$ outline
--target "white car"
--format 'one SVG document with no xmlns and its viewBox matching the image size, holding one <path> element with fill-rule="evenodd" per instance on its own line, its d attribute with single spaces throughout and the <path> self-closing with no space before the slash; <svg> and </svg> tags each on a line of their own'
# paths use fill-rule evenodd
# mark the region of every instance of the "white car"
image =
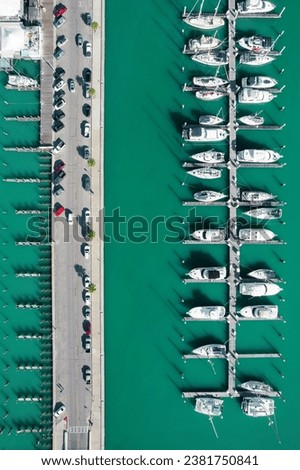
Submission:
<svg viewBox="0 0 300 470">
<path fill-rule="evenodd" d="M 65 410 L 65 405 L 62 404 L 59 408 L 54 411 L 53 416 L 56 418 L 60 416 Z"/>
<path fill-rule="evenodd" d="M 89 122 L 85 122 L 83 126 L 83 136 L 87 138 L 91 137 L 90 136 L 90 127 L 91 127 Z"/>
<path fill-rule="evenodd" d="M 85 288 L 88 288 L 90 286 L 91 280 L 89 276 L 87 275 L 86 274 L 83 278 L 83 284 Z"/>
<path fill-rule="evenodd" d="M 91 295 L 89 291 L 85 290 L 84 293 L 84 300 L 87 306 L 88 304 L 88 306 L 91 305 Z"/>
<path fill-rule="evenodd" d="M 67 219 L 67 220 L 69 224 L 69 225 L 73 225 L 73 214 L 72 212 L 68 212 Z"/>
<path fill-rule="evenodd" d="M 87 224 L 88 224 L 90 216 L 91 216 L 90 210 L 88 209 L 86 209 L 84 215 L 84 223 Z"/>
<path fill-rule="evenodd" d="M 54 86 L 54 90 L 57 91 L 58 91 L 64 87 L 65 85 L 65 84 L 64 80 L 60 80 L 56 82 Z"/>
<path fill-rule="evenodd" d="M 58 138 L 55 144 L 55 146 L 53 150 L 54 153 L 59 153 L 65 146 L 65 144 L 63 140 L 59 138 L 59 140 Z"/>
<path fill-rule="evenodd" d="M 87 243 L 84 247 L 84 255 L 85 259 L 89 259 L 90 255 L 90 247 Z"/>
<path fill-rule="evenodd" d="M 66 103 L 64 99 L 62 98 L 60 98 L 55 104 L 55 106 L 54 106 L 56 110 L 60 109 L 64 106 L 65 106 Z"/>
<path fill-rule="evenodd" d="M 90 42 L 85 42 L 84 47 L 85 45 L 84 50 L 86 58 L 87 57 L 91 57 L 92 53 L 92 46 Z"/>
<path fill-rule="evenodd" d="M 58 44 L 56 45 L 60 47 L 63 46 L 68 41 L 68 40 L 69 39 L 64 36 L 60 36 L 57 40 L 56 44 Z"/>
</svg>

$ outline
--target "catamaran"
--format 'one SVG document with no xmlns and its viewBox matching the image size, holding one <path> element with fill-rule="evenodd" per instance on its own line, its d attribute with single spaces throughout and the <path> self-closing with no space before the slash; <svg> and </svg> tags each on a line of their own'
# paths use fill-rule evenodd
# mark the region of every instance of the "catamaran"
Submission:
<svg viewBox="0 0 300 470">
<path fill-rule="evenodd" d="M 194 239 L 202 241 L 207 241 L 211 243 L 224 241 L 225 237 L 225 230 L 221 229 L 201 229 L 193 232 L 191 235 Z"/>
<path fill-rule="evenodd" d="M 237 159 L 239 162 L 252 163 L 270 163 L 275 162 L 281 158 L 282 158 L 282 155 L 274 151 L 265 149 L 246 149 L 237 153 Z"/>
<path fill-rule="evenodd" d="M 209 167 L 205 167 L 203 168 L 199 168 L 188 171 L 187 174 L 188 174 L 195 177 L 203 179 L 216 179 L 220 178 L 222 174 L 222 170 L 214 168 Z"/>
<path fill-rule="evenodd" d="M 266 393 L 274 391 L 273 390 L 273 388 L 269 385 L 263 382 L 254 380 L 250 380 L 241 384 L 240 387 L 245 390 L 253 392 L 257 394 L 262 394 Z"/>
<path fill-rule="evenodd" d="M 194 194 L 194 198 L 196 201 L 203 202 L 214 202 L 224 198 L 225 196 L 226 198 L 226 194 L 219 192 L 208 190 L 203 190 Z"/>
<path fill-rule="evenodd" d="M 192 56 L 192 60 L 193 60 L 200 63 L 205 65 L 216 66 L 224 65 L 228 64 L 229 60 L 229 57 L 227 51 L 219 51 L 215 52 L 206 52 L 197 54 Z"/>
<path fill-rule="evenodd" d="M 242 78 L 241 82 L 241 86 L 245 88 L 250 88 L 263 89 L 274 88 L 278 83 L 276 80 L 268 76 L 249 76 L 251 77 L 246 77 Z"/>
<path fill-rule="evenodd" d="M 189 25 L 195 28 L 205 30 L 210 30 L 218 28 L 224 25 L 225 23 L 224 19 L 220 17 L 216 16 L 217 11 L 220 4 L 221 0 L 219 0 L 218 4 L 215 10 L 215 14 L 213 15 L 202 14 L 203 5 L 205 0 L 202 0 L 200 5 L 199 14 L 197 15 L 190 13 L 183 21 Z M 195 5 L 197 6 L 198 0 Z"/>
<path fill-rule="evenodd" d="M 238 99 L 239 103 L 243 104 L 244 103 L 250 104 L 267 103 L 273 100 L 277 95 L 266 90 L 262 90 L 251 88 L 243 88 L 238 94 Z"/>
<path fill-rule="evenodd" d="M 226 356 L 226 346 L 222 344 L 208 344 L 195 349 L 191 352 L 199 356 L 206 357 L 215 357 Z"/>
<path fill-rule="evenodd" d="M 217 320 L 221 319 L 225 317 L 226 311 L 225 307 L 221 306 L 205 306 L 201 307 L 195 307 L 191 309 L 186 314 L 195 319 L 204 319 Z"/>
<path fill-rule="evenodd" d="M 261 13 L 265 13 L 270 12 L 275 9 L 276 5 L 269 1 L 261 0 L 244 0 L 244 1 L 237 3 L 238 13 L 242 15 L 242 14 Z"/>
<path fill-rule="evenodd" d="M 241 194 L 241 200 L 243 201 L 254 202 L 258 202 L 270 200 L 274 199 L 275 197 L 273 194 L 265 192 L 257 191 L 242 191 Z"/>
<path fill-rule="evenodd" d="M 239 239 L 243 241 L 268 241 L 273 239 L 276 235 L 273 231 L 266 229 L 253 228 L 251 229 L 241 229 L 239 232 Z"/>
<path fill-rule="evenodd" d="M 273 220 L 281 218 L 282 214 L 282 210 L 281 209 L 273 208 L 267 208 L 263 207 L 265 208 L 258 208 L 247 211 L 244 212 L 244 214 L 249 216 L 252 217 L 263 220 Z"/>
<path fill-rule="evenodd" d="M 196 398 L 195 411 L 202 414 L 207 415 L 211 417 L 219 416 L 222 414 L 223 400 L 209 397 L 198 397 L 200 398 Z"/>
<path fill-rule="evenodd" d="M 239 292 L 243 295 L 252 296 L 250 297 L 272 296 L 278 294 L 283 289 L 276 284 L 272 283 L 265 282 L 267 283 L 253 282 L 241 282 L 239 286 Z"/>
<path fill-rule="evenodd" d="M 188 276 L 192 278 L 192 279 L 201 280 L 206 280 L 210 281 L 223 280 L 226 278 L 226 268 L 224 267 L 198 267 L 200 268 L 195 268 L 188 273 Z"/>
<path fill-rule="evenodd" d="M 274 415 L 275 410 L 274 401 L 273 399 L 258 397 L 244 397 L 241 404 L 241 408 L 244 413 L 249 416 L 254 417 L 265 417 Z"/>
<path fill-rule="evenodd" d="M 248 306 L 241 309 L 239 313 L 242 316 L 248 318 L 270 319 L 274 319 L 278 317 L 278 306 L 270 305 L 256 305 L 254 306 Z"/>
<path fill-rule="evenodd" d="M 199 126 L 185 126 L 182 132 L 182 136 L 186 141 L 195 142 L 215 142 L 225 140 L 227 137 L 227 133 L 224 129 L 216 128 L 210 127 L 212 128 L 207 128 Z"/>
<path fill-rule="evenodd" d="M 204 77 L 206 76 L 203 76 L 199 77 L 193 77 L 193 84 L 196 86 L 206 87 L 211 88 L 223 86 L 228 84 L 228 81 L 224 79 L 214 76 L 210 76 Z"/>
<path fill-rule="evenodd" d="M 225 154 L 222 152 L 218 152 L 213 150 L 209 150 L 209 151 L 197 153 L 198 154 L 191 155 L 191 158 L 200 162 L 205 163 L 210 163 L 214 164 L 219 163 L 223 163 L 225 160 Z"/>
</svg>

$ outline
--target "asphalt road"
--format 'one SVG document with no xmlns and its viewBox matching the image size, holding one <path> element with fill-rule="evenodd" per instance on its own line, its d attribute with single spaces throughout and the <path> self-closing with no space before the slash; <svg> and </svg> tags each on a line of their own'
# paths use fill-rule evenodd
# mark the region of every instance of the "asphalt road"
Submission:
<svg viewBox="0 0 300 470">
<path fill-rule="evenodd" d="M 75 93 L 70 93 L 67 83 L 64 87 L 66 104 L 62 109 L 66 115 L 62 120 L 66 127 L 55 135 L 62 138 L 66 144 L 65 148 L 55 157 L 55 161 L 61 159 L 65 164 L 64 170 L 67 174 L 61 184 L 64 188 L 64 193 L 54 199 L 74 214 L 74 223 L 71 227 L 64 216 L 54 220 L 52 236 L 55 242 L 54 259 L 54 272 L 55 344 L 54 359 L 56 364 L 54 374 L 56 384 L 54 402 L 62 402 L 66 407 L 66 413 L 54 421 L 59 426 L 66 417 L 64 428 L 68 428 L 68 449 L 87 449 L 87 432 L 91 423 L 91 388 L 84 382 L 83 371 L 86 366 L 91 367 L 91 354 L 85 352 L 83 345 L 84 332 L 83 299 L 83 274 L 90 274 L 91 261 L 84 258 L 82 251 L 82 244 L 84 240 L 82 236 L 83 221 L 82 215 L 84 208 L 90 208 L 92 193 L 84 190 L 82 184 L 82 174 L 91 174 L 86 162 L 82 157 L 79 150 L 82 145 L 90 145 L 90 140 L 82 136 L 82 121 L 89 121 L 82 112 L 82 108 L 85 103 L 92 104 L 92 100 L 84 99 L 82 87 L 82 72 L 85 67 L 91 68 L 92 63 L 91 58 L 84 57 L 83 48 L 76 45 L 75 39 L 76 33 L 81 33 L 84 41 L 92 41 L 93 30 L 83 21 L 83 14 L 88 11 L 92 11 L 92 0 L 85 0 L 74 2 L 65 0 L 64 4 L 69 8 L 64 15 L 67 19 L 63 26 L 56 30 L 57 37 L 64 34 L 69 40 L 62 48 L 65 53 L 56 63 L 56 67 L 62 67 L 66 72 L 62 79 L 66 81 L 73 77 L 75 81 Z"/>
</svg>

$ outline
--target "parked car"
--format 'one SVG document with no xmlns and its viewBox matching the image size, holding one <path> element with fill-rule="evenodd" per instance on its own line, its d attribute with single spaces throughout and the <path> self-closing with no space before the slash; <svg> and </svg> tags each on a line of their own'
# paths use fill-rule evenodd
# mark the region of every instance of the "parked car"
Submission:
<svg viewBox="0 0 300 470">
<path fill-rule="evenodd" d="M 86 57 L 91 57 L 92 53 L 92 46 L 90 42 L 86 41 L 84 44 L 84 53 Z"/>
<path fill-rule="evenodd" d="M 86 191 L 90 191 L 91 187 L 91 181 L 89 175 L 85 174 L 84 176 L 83 174 L 83 187 Z"/>
<path fill-rule="evenodd" d="M 65 113 L 60 109 L 61 110 L 55 110 L 54 114 L 53 115 L 53 116 L 55 120 L 59 120 L 65 117 Z"/>
<path fill-rule="evenodd" d="M 83 123 L 82 132 L 82 133 L 85 138 L 89 138 L 90 136 L 90 123 L 86 121 Z"/>
<path fill-rule="evenodd" d="M 85 15 L 85 19 L 86 25 L 90 26 L 92 22 L 92 18 L 90 13 L 88 11 Z"/>
<path fill-rule="evenodd" d="M 58 37 L 56 44 L 58 44 L 56 45 L 60 47 L 64 45 L 68 40 L 68 38 L 66 36 L 62 35 L 63 36 L 59 36 L 59 39 Z"/>
<path fill-rule="evenodd" d="M 85 259 L 89 259 L 90 255 L 90 246 L 87 244 L 85 244 L 83 250 Z"/>
<path fill-rule="evenodd" d="M 65 127 L 63 122 L 59 120 L 58 120 L 54 122 L 53 127 L 54 132 L 57 132 L 61 130 Z"/>
<path fill-rule="evenodd" d="M 79 33 L 78 34 L 77 33 L 75 38 L 76 42 L 77 47 L 78 46 L 82 46 L 83 42 L 83 38 L 81 34 Z"/>
<path fill-rule="evenodd" d="M 67 7 L 61 3 L 57 5 L 56 5 L 54 13 L 55 18 L 56 17 L 58 17 L 62 15 L 67 11 Z"/>
<path fill-rule="evenodd" d="M 69 88 L 70 92 L 75 93 L 75 83 L 74 79 L 69 79 Z"/>
<path fill-rule="evenodd" d="M 73 214 L 70 210 L 67 215 L 67 220 L 69 225 L 73 225 Z"/>
<path fill-rule="evenodd" d="M 58 78 L 60 78 L 65 74 L 65 70 L 61 67 L 58 67 L 55 69 L 54 76 L 56 79 Z"/>
<path fill-rule="evenodd" d="M 65 178 L 66 174 L 63 170 L 59 170 L 59 171 L 55 173 L 55 176 L 53 182 L 56 186 L 57 185 Z"/>
<path fill-rule="evenodd" d="M 83 278 L 83 284 L 85 288 L 88 288 L 90 285 L 91 281 L 89 276 L 87 275 L 86 274 Z"/>
<path fill-rule="evenodd" d="M 59 407 L 54 409 L 53 416 L 56 418 L 60 416 L 65 410 L 66 409 L 65 405 L 61 404 Z"/>
<path fill-rule="evenodd" d="M 85 68 L 83 71 L 83 77 L 84 81 L 88 82 L 89 84 L 91 81 L 91 77 L 92 73 L 90 69 L 89 68 Z"/>
<path fill-rule="evenodd" d="M 54 194 L 56 196 L 58 196 L 64 192 L 64 188 L 60 185 L 58 185 L 54 187 L 53 195 Z"/>
<path fill-rule="evenodd" d="M 56 17 L 53 23 L 56 28 L 60 28 L 66 21 L 66 18 L 63 16 L 60 16 Z"/>
<path fill-rule="evenodd" d="M 58 138 L 55 143 L 53 150 L 54 153 L 58 153 L 65 147 L 65 143 L 62 139 Z"/>
<path fill-rule="evenodd" d="M 87 306 L 88 304 L 88 307 L 91 303 L 91 295 L 89 291 L 85 290 L 84 291 L 84 300 Z"/>
<path fill-rule="evenodd" d="M 86 385 L 90 385 L 91 381 L 91 371 L 90 367 L 86 367 L 84 370 L 84 379 L 86 383 Z"/>
<path fill-rule="evenodd" d="M 90 353 L 91 349 L 91 340 L 90 336 L 86 336 L 84 342 L 84 346 L 85 352 Z"/>
<path fill-rule="evenodd" d="M 87 224 L 88 224 L 90 216 L 91 216 L 91 213 L 89 209 L 85 209 L 84 216 L 84 223 Z"/>
<path fill-rule="evenodd" d="M 90 321 L 91 317 L 91 308 L 87 306 L 84 306 L 83 309 L 83 314 L 85 318 L 85 320 Z"/>
<path fill-rule="evenodd" d="M 60 90 L 54 93 L 54 101 L 56 102 L 61 98 L 64 96 L 65 96 L 65 91 L 62 89 L 60 89 Z"/>
<path fill-rule="evenodd" d="M 58 81 L 55 81 L 54 85 L 54 89 L 55 91 L 59 91 L 61 89 L 65 86 L 65 84 L 64 80 L 60 79 L 56 80 Z"/>
<path fill-rule="evenodd" d="M 83 89 L 83 93 L 84 97 L 88 99 L 91 98 L 90 92 L 90 88 L 89 84 L 85 83 L 84 82 Z"/>
<path fill-rule="evenodd" d="M 62 108 L 64 106 L 65 106 L 66 103 L 64 99 L 62 98 L 60 98 L 60 100 L 59 98 L 55 104 L 55 109 L 58 110 Z"/>
<path fill-rule="evenodd" d="M 90 117 L 91 111 L 91 107 L 90 105 L 86 103 L 86 104 L 83 105 L 83 113 L 86 117 Z"/>
<path fill-rule="evenodd" d="M 64 54 L 64 49 L 63 51 L 60 47 L 56 47 L 54 51 L 54 55 L 53 53 L 54 56 L 57 60 L 63 56 Z"/>
<path fill-rule="evenodd" d="M 84 146 L 83 149 L 83 158 L 87 160 L 90 158 L 90 150 L 88 146 Z"/>
<path fill-rule="evenodd" d="M 61 171 L 65 166 L 65 164 L 62 160 L 58 160 L 55 164 L 55 173 L 57 173 Z"/>
</svg>

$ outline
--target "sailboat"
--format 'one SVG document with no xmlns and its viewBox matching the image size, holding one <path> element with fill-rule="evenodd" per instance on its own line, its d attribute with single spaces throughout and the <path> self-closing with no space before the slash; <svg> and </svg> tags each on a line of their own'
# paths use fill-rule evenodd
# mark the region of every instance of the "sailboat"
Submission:
<svg viewBox="0 0 300 470">
<path fill-rule="evenodd" d="M 198 168 L 188 171 L 187 174 L 202 179 L 216 179 L 220 178 L 222 174 L 222 170 L 210 167 L 206 167 L 202 168 Z"/>
<path fill-rule="evenodd" d="M 221 45 L 221 40 L 213 36 L 208 36 L 202 35 L 201 37 L 193 39 L 188 40 L 188 47 L 184 50 L 190 52 L 191 52 L 208 51 L 217 48 Z"/>
<path fill-rule="evenodd" d="M 255 114 L 251 115 L 246 115 L 239 118 L 239 121 L 244 124 L 248 126 L 259 126 L 263 124 L 264 122 L 264 118 Z"/>
<path fill-rule="evenodd" d="M 228 81 L 224 79 L 214 76 L 202 76 L 198 77 L 193 77 L 193 84 L 196 86 L 211 88 L 223 86 L 228 84 Z"/>
<path fill-rule="evenodd" d="M 213 125 L 217 125 L 221 124 L 224 120 L 218 116 L 216 115 L 201 115 L 199 118 L 199 124 L 202 125 L 210 126 Z"/>
<path fill-rule="evenodd" d="M 195 55 L 192 56 L 192 60 L 193 60 L 200 63 L 205 65 L 216 66 L 224 65 L 228 64 L 229 60 L 228 52 L 223 50 L 219 50 L 221 51 L 211 52 L 207 52 L 199 53 Z"/>
<path fill-rule="evenodd" d="M 225 160 L 225 154 L 222 152 L 220 152 L 212 150 L 209 150 L 204 152 L 200 152 L 196 154 L 191 155 L 191 158 L 200 162 L 205 163 L 212 163 L 210 164 L 223 163 Z"/>
<path fill-rule="evenodd" d="M 275 196 L 273 194 L 265 192 L 259 191 L 242 191 L 241 194 L 241 200 L 243 201 L 254 202 L 258 202 L 271 200 L 275 198 Z"/>
<path fill-rule="evenodd" d="M 203 7 L 205 0 L 202 0 L 201 3 L 198 15 L 191 12 L 182 20 L 192 27 L 199 29 L 206 30 L 210 30 L 218 28 L 224 25 L 225 23 L 224 19 L 220 17 L 216 16 L 217 11 L 220 4 L 222 0 L 219 0 L 217 6 L 215 10 L 215 14 L 212 15 L 202 14 Z M 198 0 L 197 0 L 196 4 L 197 6 Z"/>
</svg>

